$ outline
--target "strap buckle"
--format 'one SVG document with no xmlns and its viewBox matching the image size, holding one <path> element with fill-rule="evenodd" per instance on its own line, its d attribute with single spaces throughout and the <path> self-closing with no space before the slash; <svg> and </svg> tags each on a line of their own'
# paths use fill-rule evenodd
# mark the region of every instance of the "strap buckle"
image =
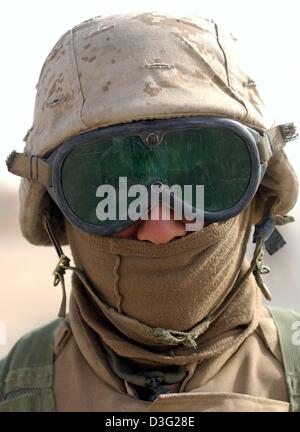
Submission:
<svg viewBox="0 0 300 432">
<path fill-rule="evenodd" d="M 58 285 L 61 279 L 61 276 L 64 275 L 67 268 L 68 267 L 69 267 L 70 260 L 67 256 L 63 255 L 61 255 L 57 264 L 53 272 L 54 277 L 55 276 L 54 280 L 53 285 L 56 286 Z"/>
<path fill-rule="evenodd" d="M 263 249 L 261 249 L 258 254 L 257 258 L 256 259 L 256 266 L 260 274 L 266 274 L 270 273 L 270 268 L 264 264 L 263 260 L 265 253 Z"/>
</svg>

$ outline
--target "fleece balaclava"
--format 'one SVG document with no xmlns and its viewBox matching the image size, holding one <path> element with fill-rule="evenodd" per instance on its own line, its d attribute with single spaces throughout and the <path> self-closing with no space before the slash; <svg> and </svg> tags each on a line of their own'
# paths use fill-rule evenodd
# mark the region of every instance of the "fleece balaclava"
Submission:
<svg viewBox="0 0 300 432">
<path fill-rule="evenodd" d="M 84 232 L 75 227 L 66 220 L 66 230 L 76 266 L 80 271 L 73 274 L 73 288 L 70 305 L 70 319 L 74 334 L 80 345 L 87 343 L 87 339 L 97 339 L 119 356 L 157 365 L 184 365 L 196 359 L 201 360 L 217 354 L 234 345 L 238 346 L 257 326 L 257 305 L 259 301 L 258 287 L 252 274 L 243 279 L 249 267 L 245 255 L 246 248 L 251 226 L 251 205 L 239 215 L 226 221 L 212 224 L 197 232 L 163 245 L 156 245 L 138 240 L 96 236 Z"/>
</svg>

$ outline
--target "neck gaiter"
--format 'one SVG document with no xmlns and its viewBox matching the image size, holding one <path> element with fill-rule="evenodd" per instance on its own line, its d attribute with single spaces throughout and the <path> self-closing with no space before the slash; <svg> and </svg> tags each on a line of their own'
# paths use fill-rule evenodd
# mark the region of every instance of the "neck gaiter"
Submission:
<svg viewBox="0 0 300 432">
<path fill-rule="evenodd" d="M 87 234 L 66 221 L 66 230 L 76 266 L 85 274 L 88 284 L 74 272 L 72 282 L 73 287 L 70 304 L 70 321 L 74 337 L 81 350 L 85 348 L 97 339 L 119 356 L 154 365 L 185 365 L 191 362 L 209 358 L 230 348 L 239 346 L 258 324 L 257 310 L 260 303 L 260 295 L 252 273 L 245 279 L 230 302 L 226 306 L 211 322 L 205 324 L 205 318 L 222 303 L 224 299 L 247 270 L 249 265 L 245 257 L 246 247 L 251 227 L 250 219 L 251 211 L 249 206 L 240 214 L 226 221 L 212 224 L 199 231 L 159 246 L 143 241 L 105 237 Z M 94 344 L 95 350 L 100 349 L 98 344 Z"/>
</svg>

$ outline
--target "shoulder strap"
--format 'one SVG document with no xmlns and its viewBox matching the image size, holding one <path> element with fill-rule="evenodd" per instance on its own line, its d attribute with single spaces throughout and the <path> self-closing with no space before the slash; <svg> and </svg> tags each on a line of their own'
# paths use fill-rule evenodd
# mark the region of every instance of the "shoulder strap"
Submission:
<svg viewBox="0 0 300 432">
<path fill-rule="evenodd" d="M 61 320 L 55 320 L 47 325 L 32 332 L 21 338 L 15 345 L 7 357 L 0 362 L 0 411 L 55 411 L 55 406 L 52 392 L 53 382 L 53 335 L 54 331 L 59 324 Z"/>
<path fill-rule="evenodd" d="M 292 310 L 275 307 L 268 307 L 277 327 L 279 334 L 279 338 L 282 352 L 287 384 L 292 411 L 300 411 L 300 315 Z"/>
</svg>

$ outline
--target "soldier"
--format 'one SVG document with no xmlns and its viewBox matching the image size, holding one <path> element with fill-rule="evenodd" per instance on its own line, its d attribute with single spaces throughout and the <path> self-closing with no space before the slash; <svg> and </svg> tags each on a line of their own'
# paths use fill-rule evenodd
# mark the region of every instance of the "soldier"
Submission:
<svg viewBox="0 0 300 432">
<path fill-rule="evenodd" d="M 0 411 L 290 411 L 300 409 L 299 387 L 299 349 L 292 341 L 291 326 L 300 317 L 294 312 L 263 306 L 261 293 L 270 301 L 270 294 L 261 277 L 268 270 L 263 261 L 264 247 L 272 255 L 285 243 L 276 227 L 294 220 L 286 215 L 296 203 L 298 189 L 296 176 L 282 147 L 296 135 L 293 124 L 279 126 L 273 123 L 253 81 L 241 67 L 231 39 L 222 33 L 215 22 L 200 17 L 147 13 L 96 17 L 84 22 L 64 34 L 47 57 L 38 82 L 33 127 L 28 131 L 24 153 L 13 152 L 7 160 L 8 170 L 22 177 L 20 221 L 23 236 L 34 245 L 54 245 L 59 258 L 53 284 L 62 284 L 63 296 L 59 319 L 21 339 L 0 365 Z M 63 273 L 68 270 L 73 272 L 69 312 L 67 316 Z M 253 224 L 256 248 L 251 263 L 244 257 Z M 63 253 L 63 244 L 70 244 L 75 267 Z M 200 185 L 204 187 L 204 202 L 197 192 Z M 183 193 L 185 186 L 191 186 L 189 195 Z"/>
</svg>

